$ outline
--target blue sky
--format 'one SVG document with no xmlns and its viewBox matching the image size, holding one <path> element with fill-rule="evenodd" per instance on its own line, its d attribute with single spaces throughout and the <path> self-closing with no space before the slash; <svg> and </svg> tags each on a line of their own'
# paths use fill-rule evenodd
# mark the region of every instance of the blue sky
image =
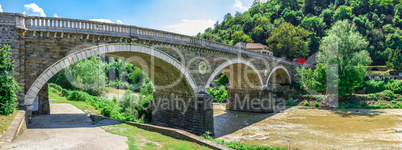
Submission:
<svg viewBox="0 0 402 150">
<path fill-rule="evenodd" d="M 208 27 L 212 27 L 217 20 L 221 21 L 226 13 L 230 12 L 233 16 L 237 11 L 242 12 L 246 11 L 252 4 L 254 0 L 63 0 L 0 0 L 0 11 L 9 12 L 25 13 L 27 15 L 54 17 L 82 19 L 88 20 L 93 19 L 98 19 L 98 21 L 102 21 L 118 23 L 168 31 L 189 35 L 194 35 L 199 32 L 201 32 Z"/>
</svg>

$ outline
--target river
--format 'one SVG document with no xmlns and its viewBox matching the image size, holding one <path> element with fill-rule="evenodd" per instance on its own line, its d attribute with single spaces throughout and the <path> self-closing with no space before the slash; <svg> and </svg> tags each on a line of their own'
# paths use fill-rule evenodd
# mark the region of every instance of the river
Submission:
<svg viewBox="0 0 402 150">
<path fill-rule="evenodd" d="M 225 110 L 225 104 L 220 104 L 214 103 L 214 110 L 215 138 L 227 141 L 238 141 L 246 144 L 261 145 L 268 145 L 280 147 L 285 147 L 293 149 L 299 148 L 300 149 L 402 149 L 402 109 L 392 109 L 370 110 L 365 109 L 353 110 L 321 109 L 317 109 L 300 106 L 291 107 L 278 113 L 271 113 L 265 114 L 228 111 Z"/>
</svg>

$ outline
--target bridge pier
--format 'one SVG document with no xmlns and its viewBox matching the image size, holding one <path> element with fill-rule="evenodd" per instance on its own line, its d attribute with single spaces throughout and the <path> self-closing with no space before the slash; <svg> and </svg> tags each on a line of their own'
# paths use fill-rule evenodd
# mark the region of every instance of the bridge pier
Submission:
<svg viewBox="0 0 402 150">
<path fill-rule="evenodd" d="M 197 135 L 201 135 L 208 131 L 213 134 L 214 132 L 213 106 L 213 97 L 205 93 L 200 93 L 193 96 L 170 93 L 158 92 L 154 92 L 154 97 L 152 107 L 152 123 L 162 126 L 175 128 L 184 130 Z"/>
<path fill-rule="evenodd" d="M 38 95 L 38 114 L 50 114 L 50 107 L 48 95 L 48 84 L 46 83 L 39 92 Z"/>
<path fill-rule="evenodd" d="M 247 112 L 266 113 L 271 113 L 274 111 L 273 108 L 272 90 L 270 89 L 244 89 L 231 88 L 229 87 L 228 89 L 226 110 L 241 111 Z"/>
</svg>

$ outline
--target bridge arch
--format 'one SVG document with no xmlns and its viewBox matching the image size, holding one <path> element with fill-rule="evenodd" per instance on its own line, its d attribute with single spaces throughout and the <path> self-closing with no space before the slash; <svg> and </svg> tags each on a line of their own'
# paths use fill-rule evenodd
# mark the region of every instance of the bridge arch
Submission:
<svg viewBox="0 0 402 150">
<path fill-rule="evenodd" d="M 270 73 L 267 80 L 266 85 L 268 86 L 270 82 L 276 84 L 282 84 L 291 83 L 291 77 L 288 70 L 283 66 L 281 65 L 276 67 L 270 72 Z"/>
<path fill-rule="evenodd" d="M 196 84 L 192 76 L 184 65 L 177 60 L 161 51 L 143 45 L 131 44 L 107 44 L 103 45 L 87 48 L 79 51 L 74 52 L 59 60 L 53 64 L 40 74 L 40 75 L 29 88 L 25 96 L 25 104 L 28 109 L 32 109 L 32 105 L 41 88 L 46 84 L 46 82 L 58 72 L 74 63 L 87 58 L 98 55 L 104 55 L 117 57 L 122 58 L 130 63 L 139 64 L 138 67 L 143 70 L 146 69 L 151 70 L 151 68 L 141 68 L 142 66 L 141 62 L 135 62 L 135 60 L 128 58 L 127 54 L 141 55 L 142 56 L 155 59 L 155 64 L 154 65 L 156 69 L 164 71 L 169 70 L 175 70 L 169 73 L 159 73 L 162 75 L 154 75 L 148 71 L 147 75 L 151 78 L 152 82 L 156 83 L 161 82 L 162 78 L 165 80 L 173 79 L 172 78 L 179 73 L 180 77 L 178 85 L 182 88 L 178 89 L 186 93 L 179 93 L 181 94 L 194 95 L 197 88 Z M 158 67 L 158 63 L 163 63 L 167 68 Z M 157 85 L 154 89 L 158 90 Z"/>
<path fill-rule="evenodd" d="M 238 80 L 236 82 L 232 79 L 236 77 L 228 77 L 230 85 L 233 86 L 237 84 L 243 84 L 240 86 L 248 86 L 252 88 L 262 88 L 263 82 L 262 78 L 255 66 L 250 62 L 246 60 L 239 58 L 234 58 L 236 59 L 231 59 L 218 66 L 212 73 L 208 79 L 206 84 L 204 88 L 207 90 L 215 77 L 221 72 L 226 72 L 225 74 L 230 75 L 228 74 L 227 73 L 227 69 L 228 71 L 230 67 L 236 66 L 240 66 L 240 69 L 246 69 L 239 73 L 240 72 L 235 73 L 238 68 L 234 68 L 235 71 L 231 70 L 233 74 L 241 74 L 240 78 L 244 78 L 247 82 L 252 84 L 250 85 L 245 85 L 245 83 L 244 82 L 240 83 L 235 83 L 238 82 L 242 82 Z M 245 72 L 251 69 L 252 73 Z M 250 78 L 250 76 L 254 77 L 255 78 Z"/>
</svg>

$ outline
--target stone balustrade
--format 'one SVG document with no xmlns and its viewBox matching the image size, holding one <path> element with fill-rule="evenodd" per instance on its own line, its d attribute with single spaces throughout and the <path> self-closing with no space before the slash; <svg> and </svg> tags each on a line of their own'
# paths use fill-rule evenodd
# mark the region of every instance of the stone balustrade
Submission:
<svg viewBox="0 0 402 150">
<path fill-rule="evenodd" d="M 74 33 L 91 35 L 112 36 L 126 38 L 134 38 L 148 40 L 153 40 L 172 43 L 184 45 L 193 46 L 216 50 L 231 53 L 239 53 L 242 55 L 264 59 L 288 65 L 299 65 L 301 64 L 294 63 L 281 59 L 270 56 L 262 55 L 258 53 L 247 51 L 238 47 L 216 42 L 194 37 L 190 36 L 184 35 L 163 31 L 158 30 L 139 27 L 131 25 L 126 25 L 93 21 L 76 19 L 61 18 L 49 17 L 27 16 L 20 14 L 16 14 L 16 21 L 17 27 L 21 29 L 25 29 L 31 31 L 48 32 Z"/>
</svg>

